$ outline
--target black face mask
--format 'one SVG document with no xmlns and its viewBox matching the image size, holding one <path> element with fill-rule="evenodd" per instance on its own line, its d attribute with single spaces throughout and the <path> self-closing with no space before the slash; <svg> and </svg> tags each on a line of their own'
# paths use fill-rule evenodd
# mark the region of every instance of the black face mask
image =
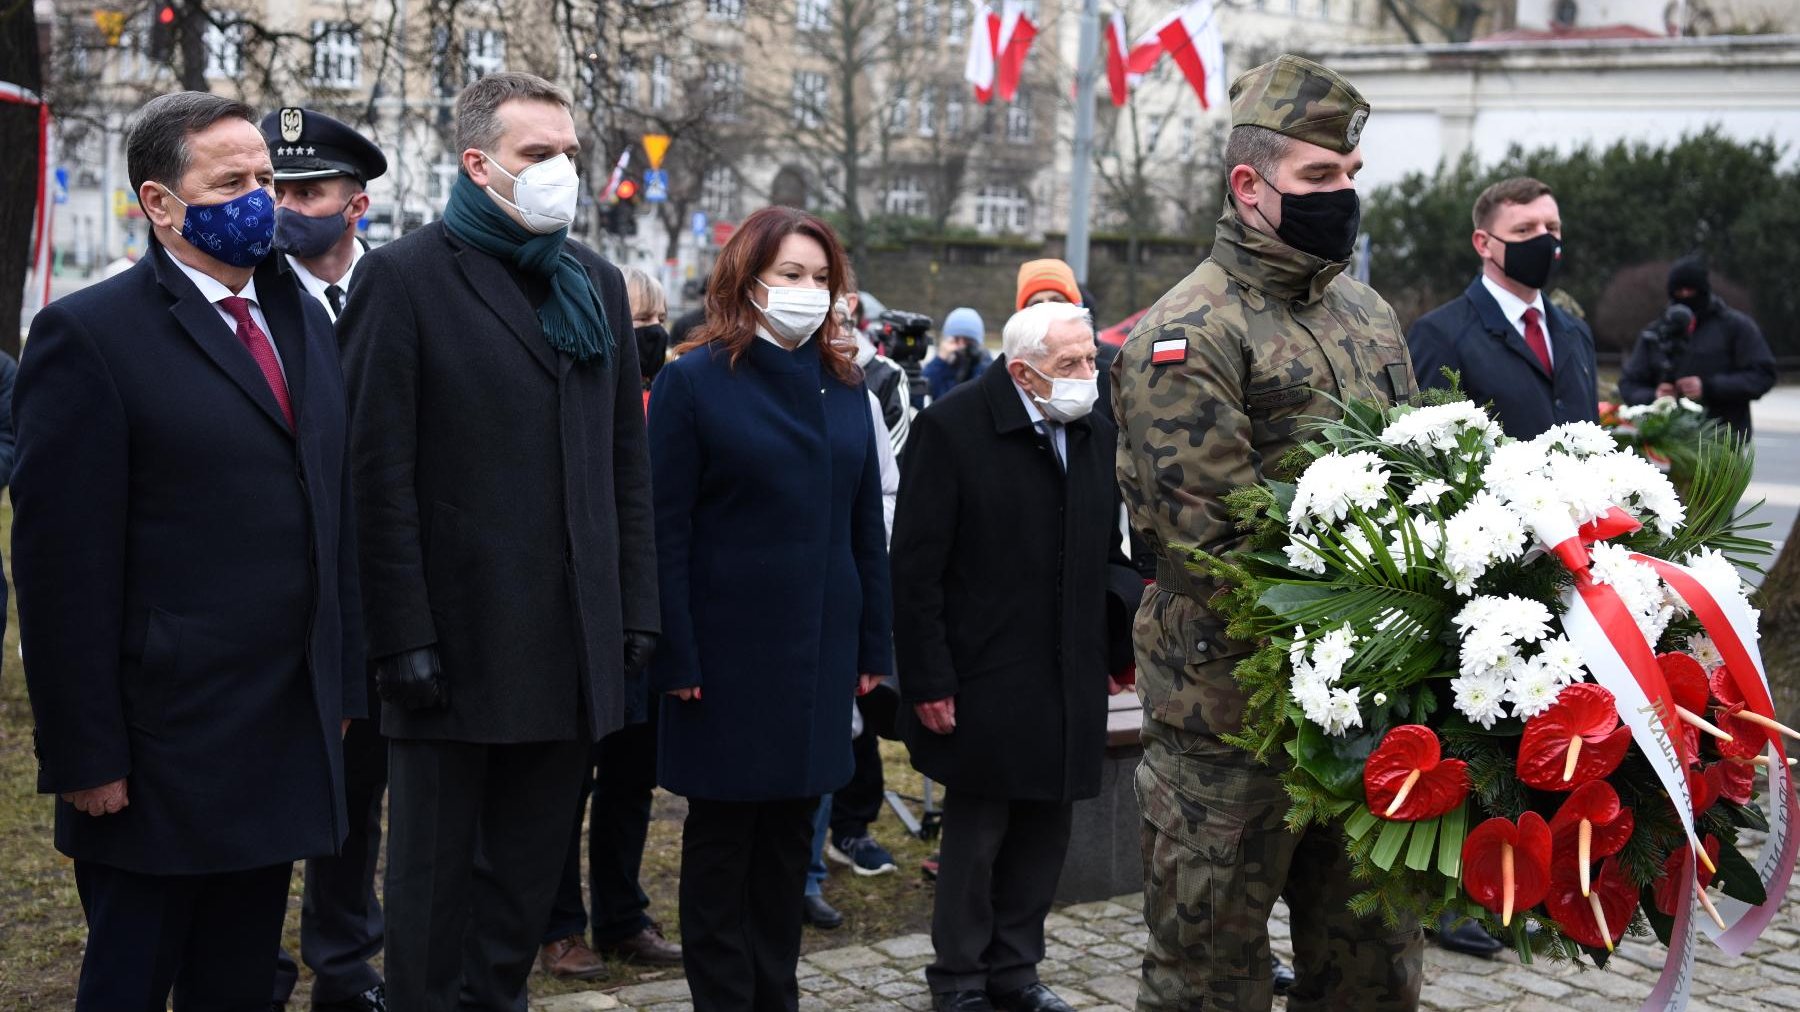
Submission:
<svg viewBox="0 0 1800 1012">
<path fill-rule="evenodd" d="M 313 259 L 329 251 L 342 236 L 349 226 L 343 216 L 343 211 L 349 204 L 334 214 L 313 217 L 304 215 L 290 208 L 279 208 L 276 213 L 275 250 L 303 260 Z"/>
<path fill-rule="evenodd" d="M 1711 298 L 1710 292 L 1703 290 L 1686 297 L 1672 298 L 1672 302 L 1687 306 L 1697 317 L 1702 315 L 1703 311 L 1710 308 Z"/>
<path fill-rule="evenodd" d="M 640 373 L 646 386 L 653 380 L 665 361 L 670 340 L 669 333 L 662 324 L 635 327 L 634 332 L 639 355 Z"/>
<path fill-rule="evenodd" d="M 1294 249 L 1328 261 L 1345 261 L 1351 257 L 1360 226 L 1360 203 L 1355 188 L 1300 194 L 1287 194 L 1277 190 L 1265 180 L 1265 185 L 1281 197 L 1281 225 L 1275 229 L 1276 236 Z"/>
<path fill-rule="evenodd" d="M 1504 274 L 1512 280 L 1533 290 L 1543 290 L 1561 262 L 1563 246 L 1562 238 L 1546 232 L 1527 240 L 1511 242 L 1496 239 L 1505 247 L 1501 267 Z"/>
</svg>

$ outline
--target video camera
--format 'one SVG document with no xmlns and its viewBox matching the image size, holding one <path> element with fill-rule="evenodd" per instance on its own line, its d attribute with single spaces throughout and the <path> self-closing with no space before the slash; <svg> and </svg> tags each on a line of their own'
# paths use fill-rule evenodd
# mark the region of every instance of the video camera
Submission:
<svg viewBox="0 0 1800 1012">
<path fill-rule="evenodd" d="M 928 385 L 922 375 L 922 364 L 932 344 L 930 333 L 934 320 L 928 315 L 889 309 L 880 313 L 868 329 L 868 336 L 883 349 L 883 353 L 901 367 L 907 378 L 910 402 L 916 406 L 923 404 Z"/>
<path fill-rule="evenodd" d="M 1689 341 L 1695 322 L 1695 315 L 1688 306 L 1674 302 L 1668 306 L 1661 315 L 1641 332 L 1639 339 L 1646 347 L 1658 383 L 1674 383 L 1686 356 Z"/>
</svg>

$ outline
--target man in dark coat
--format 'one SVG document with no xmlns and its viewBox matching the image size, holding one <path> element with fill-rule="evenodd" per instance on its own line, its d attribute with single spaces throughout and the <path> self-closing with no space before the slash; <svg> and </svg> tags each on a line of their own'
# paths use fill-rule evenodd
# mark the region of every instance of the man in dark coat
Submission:
<svg viewBox="0 0 1800 1012">
<path fill-rule="evenodd" d="M 1702 403 L 1708 416 L 1730 425 L 1739 435 L 1748 438 L 1752 432 L 1750 403 L 1767 393 L 1776 381 L 1776 364 L 1772 351 L 1755 321 L 1713 293 L 1705 263 L 1695 256 L 1674 263 L 1667 278 L 1670 303 L 1684 305 L 1693 313 L 1694 323 L 1682 353 L 1671 362 L 1673 378 L 1658 375 L 1657 357 L 1648 342 L 1640 338 L 1624 368 L 1620 384 L 1621 400 L 1628 404 L 1647 404 L 1662 396 L 1678 396 Z"/>
<path fill-rule="evenodd" d="M 1472 243 L 1483 269 L 1463 294 L 1417 320 L 1406 336 L 1418 383 L 1423 388 L 1448 388 L 1444 368 L 1458 372 L 1463 391 L 1477 404 L 1490 404 L 1506 433 L 1514 438 L 1531 439 L 1559 423 L 1598 420 L 1598 403 L 1594 340 L 1588 325 L 1546 300 L 1544 293 L 1563 253 L 1562 221 L 1550 187 L 1529 177 L 1512 177 L 1486 188 L 1474 204 Z"/>
<path fill-rule="evenodd" d="M 1037 980 L 1044 930 L 1069 838 L 1072 801 L 1097 795 L 1104 748 L 1108 663 L 1105 595 L 1109 556 L 1118 554 L 1117 500 L 1111 471 L 1116 434 L 1111 422 L 1090 413 L 1096 396 L 1093 334 L 1085 309 L 1049 302 L 1019 311 L 1004 328 L 1005 355 L 978 380 L 958 388 L 919 415 L 903 474 L 892 547 L 897 645 L 903 695 L 902 734 L 918 771 L 948 787 L 932 935 L 937 958 L 926 971 L 937 1008 L 973 1012 L 990 1008 L 1060 1010 L 1068 1007 Z"/>
<path fill-rule="evenodd" d="M 173 988 L 177 1008 L 251 1008 L 269 1003 L 293 860 L 336 852 L 346 833 L 340 738 L 348 719 L 364 715 L 363 651 L 347 464 L 344 389 L 329 321 L 270 249 L 274 207 L 269 153 L 246 105 L 203 92 L 157 97 L 140 110 L 126 137 L 128 171 L 153 233 L 149 251 L 132 269 L 57 302 L 36 316 L 17 384 L 14 561 L 42 791 L 56 795 L 56 847 L 71 857 L 89 931 L 77 1009 L 161 1009 Z"/>
<path fill-rule="evenodd" d="M 370 646 L 391 754 L 385 967 L 390 1006 L 426 1012 L 466 1005 L 507 1008 L 519 997 L 544 929 L 569 840 L 567 816 L 577 803 L 590 744 L 622 726 L 627 675 L 646 661 L 659 626 L 641 386 L 627 294 L 619 270 L 566 236 L 579 188 L 570 157 L 580 152 L 566 92 L 532 75 L 507 73 L 482 77 L 456 100 L 456 134 L 462 169 L 442 219 L 364 256 L 340 328 L 351 405 L 352 457 Z"/>
</svg>

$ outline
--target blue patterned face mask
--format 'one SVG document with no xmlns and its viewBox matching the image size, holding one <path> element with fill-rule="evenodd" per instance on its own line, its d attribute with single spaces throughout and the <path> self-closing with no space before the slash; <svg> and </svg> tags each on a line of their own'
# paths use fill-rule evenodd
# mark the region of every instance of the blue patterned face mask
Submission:
<svg viewBox="0 0 1800 1012">
<path fill-rule="evenodd" d="M 254 267 L 266 258 L 271 250 L 275 227 L 274 200 L 265 189 L 257 188 L 224 203 L 211 205 L 190 205 L 166 187 L 159 183 L 167 194 L 186 209 L 181 231 L 182 238 L 206 255 L 234 267 Z"/>
</svg>

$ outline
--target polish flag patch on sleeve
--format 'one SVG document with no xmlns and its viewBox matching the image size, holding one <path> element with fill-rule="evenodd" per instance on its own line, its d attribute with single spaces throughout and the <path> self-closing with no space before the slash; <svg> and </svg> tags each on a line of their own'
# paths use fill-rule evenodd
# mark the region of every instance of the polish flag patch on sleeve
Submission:
<svg viewBox="0 0 1800 1012">
<path fill-rule="evenodd" d="M 1185 362 L 1188 352 L 1188 342 L 1185 337 L 1158 339 L 1152 345 L 1151 363 L 1159 365 Z"/>
</svg>

